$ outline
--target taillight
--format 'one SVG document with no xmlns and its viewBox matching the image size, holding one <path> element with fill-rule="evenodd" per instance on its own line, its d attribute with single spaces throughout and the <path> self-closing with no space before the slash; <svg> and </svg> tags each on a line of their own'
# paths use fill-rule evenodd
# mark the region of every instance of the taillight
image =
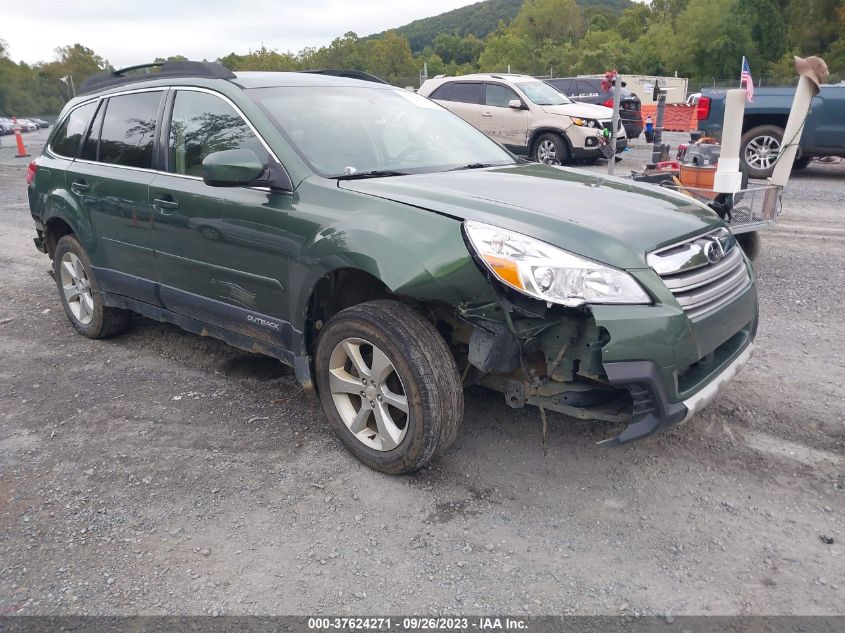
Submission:
<svg viewBox="0 0 845 633">
<path fill-rule="evenodd" d="M 602 104 L 606 107 L 608 107 L 612 108 L 613 106 L 613 98 L 609 98 Z"/>
<path fill-rule="evenodd" d="M 27 170 L 27 174 L 26 179 L 27 185 L 32 184 L 36 174 L 37 169 L 37 165 L 34 159 L 29 164 Z"/>
<path fill-rule="evenodd" d="M 710 111 L 711 99 L 706 96 L 700 96 L 698 101 L 697 108 L 697 120 L 705 120 L 709 117 Z"/>
</svg>

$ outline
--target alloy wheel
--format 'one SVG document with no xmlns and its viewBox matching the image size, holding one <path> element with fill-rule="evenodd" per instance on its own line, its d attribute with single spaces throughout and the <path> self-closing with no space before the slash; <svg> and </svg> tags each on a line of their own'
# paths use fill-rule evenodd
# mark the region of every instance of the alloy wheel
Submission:
<svg viewBox="0 0 845 633">
<path fill-rule="evenodd" d="M 380 451 L 390 451 L 401 444 L 408 430 L 409 408 L 405 389 L 394 365 L 382 350 L 367 340 L 360 338 L 346 338 L 336 345 L 331 355 L 329 365 L 329 383 L 333 401 L 343 422 L 358 441 L 370 448 Z"/>
<path fill-rule="evenodd" d="M 537 146 L 537 158 L 539 162 L 552 165 L 560 165 L 561 161 L 557 155 L 557 150 L 553 141 L 548 139 L 545 139 Z"/>
<path fill-rule="evenodd" d="M 752 138 L 747 144 L 745 151 L 745 159 L 747 164 L 754 169 L 767 170 L 773 167 L 779 154 L 781 146 L 780 140 L 770 135 L 763 135 Z"/>
<path fill-rule="evenodd" d="M 68 251 L 62 256 L 60 270 L 61 284 L 68 307 L 76 320 L 83 325 L 87 325 L 93 320 L 94 304 L 90 281 L 85 271 L 82 261 L 72 252 Z"/>
</svg>

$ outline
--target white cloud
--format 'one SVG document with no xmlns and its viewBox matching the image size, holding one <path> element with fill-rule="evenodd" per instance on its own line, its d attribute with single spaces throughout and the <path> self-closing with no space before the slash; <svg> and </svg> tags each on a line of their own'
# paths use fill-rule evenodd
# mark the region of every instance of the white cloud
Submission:
<svg viewBox="0 0 845 633">
<path fill-rule="evenodd" d="M 289 0 L 147 0 L 128 2 L 109 2 L 86 0 L 31 0 L 22 8 L 3 13 L 3 38 L 7 41 L 11 59 L 31 63 L 53 60 L 55 47 L 77 43 L 83 44 L 118 67 L 151 61 L 155 58 L 178 54 L 194 59 L 214 59 L 232 52 L 245 53 L 262 45 L 282 51 L 297 51 L 308 46 L 321 46 L 350 30 L 363 36 L 473 3 L 473 0 L 428 0 L 424 3 L 381 0 L 315 0 L 297 2 Z"/>
</svg>

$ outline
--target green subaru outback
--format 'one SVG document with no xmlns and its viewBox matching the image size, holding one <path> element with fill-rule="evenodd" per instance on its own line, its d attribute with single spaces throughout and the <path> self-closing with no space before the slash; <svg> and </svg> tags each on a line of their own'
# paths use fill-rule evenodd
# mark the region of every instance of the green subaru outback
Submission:
<svg viewBox="0 0 845 633">
<path fill-rule="evenodd" d="M 463 387 L 477 383 L 503 393 L 508 407 L 534 405 L 576 417 L 626 425 L 605 444 L 621 445 L 688 419 L 715 396 L 749 358 L 757 324 L 757 296 L 752 268 L 723 222 L 707 208 L 679 194 L 619 179 L 522 161 L 464 121 L 426 98 L 383 84 L 321 74 L 291 73 L 233 73 L 216 64 L 176 61 L 141 75 L 131 69 L 93 76 L 65 108 L 41 156 L 29 166 L 28 195 L 37 234 L 35 245 L 52 258 L 57 291 L 73 327 L 85 337 L 100 338 L 123 332 L 135 312 L 290 364 L 304 389 L 318 394 L 330 425 L 349 450 L 370 468 L 393 474 L 412 472 L 446 450 L 456 437 L 463 412 Z"/>
</svg>

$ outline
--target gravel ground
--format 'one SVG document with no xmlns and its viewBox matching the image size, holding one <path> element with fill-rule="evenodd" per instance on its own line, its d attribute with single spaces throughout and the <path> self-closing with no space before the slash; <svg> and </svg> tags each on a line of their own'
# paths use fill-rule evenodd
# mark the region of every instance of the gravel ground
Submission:
<svg viewBox="0 0 845 633">
<path fill-rule="evenodd" d="M 610 434 L 607 426 L 552 415 L 544 451 L 537 409 L 509 410 L 500 396 L 480 389 L 468 391 L 465 424 L 451 453 L 409 478 L 386 478 L 359 465 L 332 435 L 316 401 L 302 392 L 289 371 L 277 363 L 140 317 L 122 338 L 94 342 L 74 334 L 60 307 L 45 257 L 34 250 L 24 185 L 26 159 L 14 159 L 10 136 L 0 146 L 0 441 L 0 614 L 355 614 L 359 613 L 670 614 L 845 614 L 845 561 L 843 557 L 845 498 L 845 365 L 841 291 L 845 286 L 845 165 L 814 164 L 793 177 L 778 226 L 765 235 L 758 267 L 762 315 L 756 356 L 723 395 L 689 424 L 620 450 L 598 449 L 594 443 Z M 647 151 L 641 145 L 625 153 L 618 174 L 640 165 Z M 39 151 L 44 131 L 24 136 L 30 150 Z"/>
</svg>

